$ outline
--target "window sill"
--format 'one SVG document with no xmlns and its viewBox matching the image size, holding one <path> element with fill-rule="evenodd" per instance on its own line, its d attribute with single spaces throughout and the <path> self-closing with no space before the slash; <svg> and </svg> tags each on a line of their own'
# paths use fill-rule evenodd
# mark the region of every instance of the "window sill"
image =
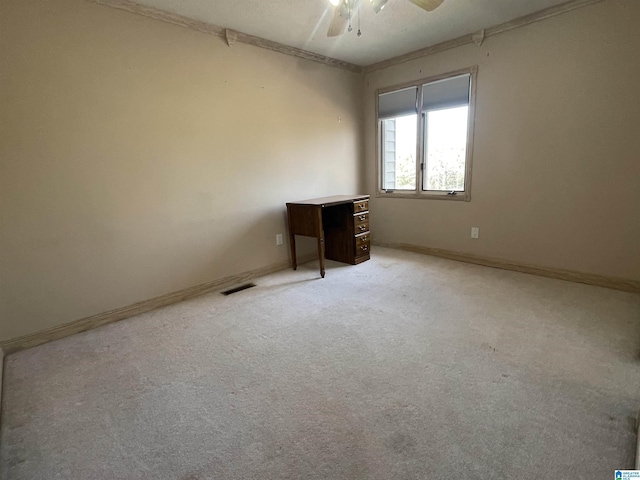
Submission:
<svg viewBox="0 0 640 480">
<path fill-rule="evenodd" d="M 398 191 L 392 192 L 378 191 L 376 195 L 377 198 L 397 198 L 408 199 L 431 200 L 463 201 L 468 203 L 470 200 L 470 194 L 462 192 L 455 195 L 441 194 L 418 193 L 412 192 L 402 192 Z"/>
</svg>

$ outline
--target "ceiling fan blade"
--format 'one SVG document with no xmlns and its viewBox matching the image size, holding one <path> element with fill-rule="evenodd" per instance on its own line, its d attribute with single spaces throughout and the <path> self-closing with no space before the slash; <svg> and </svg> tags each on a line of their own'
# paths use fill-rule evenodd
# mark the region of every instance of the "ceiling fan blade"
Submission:
<svg viewBox="0 0 640 480">
<path fill-rule="evenodd" d="M 432 11 L 439 7 L 444 1 L 445 0 L 408 0 L 410 1 L 414 4 L 427 11 Z"/>
<path fill-rule="evenodd" d="M 334 8 L 333 16 L 327 34 L 328 37 L 334 37 L 343 34 L 349 22 L 349 17 L 353 20 L 360 5 L 360 0 L 340 0 L 340 4 Z"/>
<path fill-rule="evenodd" d="M 379 13 L 384 7 L 388 1 L 389 0 L 371 0 L 375 13 Z"/>
<path fill-rule="evenodd" d="M 347 26 L 348 22 L 347 16 L 342 14 L 342 8 L 339 6 L 334 8 L 334 13 L 327 34 L 328 37 L 335 37 L 343 34 Z"/>
</svg>

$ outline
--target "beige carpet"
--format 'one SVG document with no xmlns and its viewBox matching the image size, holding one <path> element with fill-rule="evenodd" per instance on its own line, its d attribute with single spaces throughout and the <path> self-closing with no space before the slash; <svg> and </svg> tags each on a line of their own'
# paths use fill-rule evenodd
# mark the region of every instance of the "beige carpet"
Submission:
<svg viewBox="0 0 640 480">
<path fill-rule="evenodd" d="M 633 423 L 640 401 L 640 296 L 632 294 L 461 263 L 376 247 L 370 261 L 355 267 L 329 262 L 326 279 L 320 279 L 314 263 L 258 279 L 257 287 L 227 297 L 211 294 L 7 357 L 2 414 L 0 477 L 4 479 L 174 479 L 178 480 L 231 479 L 595 479 L 612 478 L 614 469 L 633 468 L 636 439 Z"/>
</svg>

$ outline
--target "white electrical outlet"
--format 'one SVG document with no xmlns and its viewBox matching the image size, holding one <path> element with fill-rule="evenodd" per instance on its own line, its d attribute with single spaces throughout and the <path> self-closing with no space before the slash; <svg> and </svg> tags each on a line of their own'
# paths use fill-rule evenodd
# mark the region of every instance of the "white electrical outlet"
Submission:
<svg viewBox="0 0 640 480">
<path fill-rule="evenodd" d="M 277 234 L 276 237 L 276 245 L 283 245 L 283 235 L 281 234 Z"/>
<path fill-rule="evenodd" d="M 479 237 L 479 227 L 471 227 L 471 238 L 476 239 L 480 238 Z"/>
</svg>

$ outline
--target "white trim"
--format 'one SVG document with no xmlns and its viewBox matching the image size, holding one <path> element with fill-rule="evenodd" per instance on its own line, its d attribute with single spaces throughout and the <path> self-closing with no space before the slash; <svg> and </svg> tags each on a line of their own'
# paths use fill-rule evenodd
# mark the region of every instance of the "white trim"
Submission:
<svg viewBox="0 0 640 480">
<path fill-rule="evenodd" d="M 634 293 L 640 293 L 640 280 L 611 277 L 575 271 L 542 266 L 538 266 L 500 258 L 483 256 L 463 252 L 403 243 L 387 242 L 372 240 L 371 245 L 408 251 L 440 257 L 458 261 L 530 274 L 591 285 Z"/>
<path fill-rule="evenodd" d="M 9 354 L 63 338 L 159 308 L 212 292 L 225 289 L 245 282 L 252 279 L 291 267 L 291 260 L 285 260 L 256 269 L 204 283 L 130 305 L 98 314 L 57 326 L 0 342 L 0 348 Z M 298 257 L 298 265 L 311 261 L 317 257 L 317 252 L 312 252 Z"/>
<path fill-rule="evenodd" d="M 640 410 L 639 410 L 637 419 L 636 420 L 636 441 L 637 445 L 636 446 L 636 453 L 635 468 L 636 470 L 640 470 Z"/>
<path fill-rule="evenodd" d="M 365 66 L 358 65 L 264 39 L 239 32 L 233 32 L 238 42 L 243 43 L 318 62 L 359 73 L 368 73 L 403 63 L 415 59 L 442 52 L 453 48 L 476 43 L 477 32 L 465 35 L 376 63 Z M 227 40 L 226 29 L 219 26 L 195 20 L 163 10 L 138 4 L 130 0 L 86 0 L 109 7 L 126 11 L 194 30 L 215 35 Z M 487 28 L 480 30 L 485 33 L 483 39 L 529 25 L 533 23 L 601 2 L 605 0 L 571 0 L 564 3 Z"/>
<path fill-rule="evenodd" d="M 1 433 L 2 419 L 2 405 L 3 401 L 2 400 L 4 377 L 4 364 L 5 356 L 4 352 L 2 348 L 0 348 L 0 431 Z M 0 448 L 1 446 L 1 434 L 0 436 Z"/>
<path fill-rule="evenodd" d="M 484 33 L 483 40 L 489 37 L 507 32 L 514 29 L 524 27 L 536 22 L 548 19 L 581 8 L 599 3 L 605 0 L 570 0 L 568 2 L 526 15 L 507 22 L 483 29 Z M 433 45 L 386 60 L 363 67 L 364 74 L 398 65 L 416 59 L 421 58 L 455 48 L 471 44 L 476 44 L 477 33 L 471 33 L 450 40 Z"/>
<path fill-rule="evenodd" d="M 101 5 L 169 23 L 196 31 L 213 35 L 224 39 L 225 43 L 230 46 L 236 42 L 266 49 L 293 56 L 358 73 L 363 72 L 363 67 L 354 64 L 308 51 L 237 31 L 229 30 L 214 24 L 196 20 L 160 9 L 153 7 L 141 5 L 130 0 L 87 0 Z M 230 38 L 234 38 L 232 42 L 228 42 Z"/>
</svg>

